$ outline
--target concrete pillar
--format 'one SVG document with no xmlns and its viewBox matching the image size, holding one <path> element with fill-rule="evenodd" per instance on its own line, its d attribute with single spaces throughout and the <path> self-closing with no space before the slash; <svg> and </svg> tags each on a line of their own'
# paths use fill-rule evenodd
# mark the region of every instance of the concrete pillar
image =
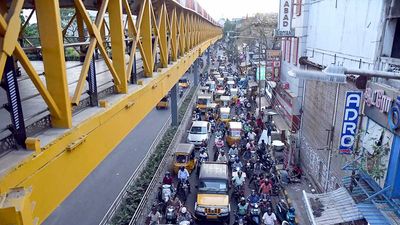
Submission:
<svg viewBox="0 0 400 225">
<path fill-rule="evenodd" d="M 171 92 L 171 125 L 173 126 L 177 126 L 178 124 L 178 88 L 179 88 L 178 84 L 176 84 L 172 87 Z"/>
<path fill-rule="evenodd" d="M 210 55 L 211 53 L 210 48 L 211 48 L 210 46 L 207 50 L 207 62 L 210 66 L 211 64 L 211 56 Z"/>
<path fill-rule="evenodd" d="M 200 59 L 195 60 L 195 61 L 193 65 L 193 69 L 194 81 L 194 86 L 197 86 L 199 83 L 199 75 L 200 77 L 199 70 L 199 62 L 198 60 Z"/>
</svg>

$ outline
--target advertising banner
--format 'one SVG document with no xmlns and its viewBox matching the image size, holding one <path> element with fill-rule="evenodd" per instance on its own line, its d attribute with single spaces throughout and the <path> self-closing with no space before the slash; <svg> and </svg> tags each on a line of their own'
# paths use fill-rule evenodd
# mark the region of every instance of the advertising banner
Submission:
<svg viewBox="0 0 400 225">
<path fill-rule="evenodd" d="M 346 96 L 344 110 L 344 114 L 341 132 L 340 136 L 339 153 L 342 154 L 351 154 L 352 152 L 356 134 L 359 116 L 359 112 L 361 101 L 361 97 L 362 93 L 359 91 L 347 91 Z"/>
</svg>

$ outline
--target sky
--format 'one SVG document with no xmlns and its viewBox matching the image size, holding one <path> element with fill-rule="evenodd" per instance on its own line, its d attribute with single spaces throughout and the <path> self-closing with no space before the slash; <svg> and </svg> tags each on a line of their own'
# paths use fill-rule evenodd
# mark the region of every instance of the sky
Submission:
<svg viewBox="0 0 400 225">
<path fill-rule="evenodd" d="M 216 20 L 223 18 L 228 18 L 230 19 L 235 18 L 239 18 L 243 17 L 247 15 L 252 15 L 256 13 L 269 13 L 273 12 L 278 13 L 279 9 L 279 0 L 197 0 L 202 7 Z"/>
</svg>

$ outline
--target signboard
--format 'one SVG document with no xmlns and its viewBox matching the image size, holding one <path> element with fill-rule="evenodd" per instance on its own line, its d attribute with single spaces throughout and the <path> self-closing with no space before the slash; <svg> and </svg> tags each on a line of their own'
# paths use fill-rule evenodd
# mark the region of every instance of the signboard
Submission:
<svg viewBox="0 0 400 225">
<path fill-rule="evenodd" d="M 278 28 L 274 31 L 274 35 L 278 37 L 283 37 L 294 36 L 294 28 L 293 30 L 291 26 L 292 18 L 292 0 L 280 0 L 280 6 L 279 19 Z"/>
<path fill-rule="evenodd" d="M 363 98 L 365 103 L 364 114 L 383 127 L 400 136 L 400 90 L 376 83 L 372 82 L 368 82 Z"/>
<path fill-rule="evenodd" d="M 357 130 L 358 120 L 359 116 L 359 112 L 361 101 L 361 97 L 362 93 L 358 91 L 346 91 L 346 96 L 344 110 L 344 115 L 341 132 L 340 136 L 339 151 L 340 154 L 350 154 L 352 153 L 355 137 Z"/>
<path fill-rule="evenodd" d="M 268 73 L 269 71 L 270 77 L 269 79 L 271 79 L 275 81 L 279 81 L 280 62 L 281 60 L 281 51 L 279 50 L 268 50 L 266 51 L 267 69 Z"/>
<path fill-rule="evenodd" d="M 265 66 L 263 65 L 262 65 L 259 67 L 257 66 L 256 80 L 258 80 L 256 81 L 260 80 L 260 69 L 261 71 L 261 80 L 265 80 L 266 70 Z"/>
</svg>

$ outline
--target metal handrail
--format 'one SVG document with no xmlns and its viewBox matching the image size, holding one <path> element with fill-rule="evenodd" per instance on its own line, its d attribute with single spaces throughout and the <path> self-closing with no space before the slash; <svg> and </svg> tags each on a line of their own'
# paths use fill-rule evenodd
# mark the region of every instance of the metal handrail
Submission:
<svg viewBox="0 0 400 225">
<path fill-rule="evenodd" d="M 159 165 L 154 175 L 143 196 L 133 216 L 130 221 L 129 225 L 134 225 L 141 216 L 143 216 L 144 210 L 150 196 L 150 194 L 154 189 L 155 185 L 158 183 L 164 168 L 169 156 L 171 155 L 170 153 L 174 150 L 173 145 L 174 147 L 177 140 L 176 140 L 180 130 L 177 130 L 170 144 Z M 193 105 L 196 99 L 196 94 L 194 94 L 188 107 L 182 120 L 182 121 L 186 121 L 191 114 L 192 110 L 190 106 Z M 198 89 L 198 87 L 197 86 L 194 93 L 197 93 Z M 184 124 L 183 122 L 180 124 Z"/>
<path fill-rule="evenodd" d="M 171 122 L 171 116 L 169 116 L 169 117 L 159 132 L 154 140 L 145 156 L 131 176 L 118 195 L 99 224 L 100 225 L 104 225 L 108 224 L 123 200 L 127 193 L 128 188 L 132 185 L 143 169 L 144 166 L 151 154 L 153 153 L 157 146 L 159 142 L 168 128 Z M 182 104 L 183 100 L 184 100 L 188 93 L 186 93 L 183 98 L 182 97 L 179 103 L 180 104 Z"/>
</svg>

